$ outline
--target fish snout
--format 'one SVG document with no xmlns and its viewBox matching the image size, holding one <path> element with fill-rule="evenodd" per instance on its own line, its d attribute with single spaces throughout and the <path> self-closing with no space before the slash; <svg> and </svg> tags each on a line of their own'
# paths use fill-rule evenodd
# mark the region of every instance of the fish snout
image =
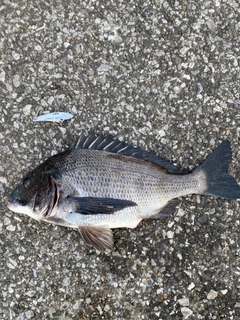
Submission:
<svg viewBox="0 0 240 320">
<path fill-rule="evenodd" d="M 15 190 L 13 191 L 8 195 L 7 200 L 7 204 L 8 208 L 13 207 L 20 206 L 24 206 L 28 203 L 22 199 L 21 200 L 19 196 L 18 198 L 18 193 L 15 192 Z"/>
<path fill-rule="evenodd" d="M 7 208 L 14 212 L 26 214 L 35 218 L 35 215 L 32 214 L 32 208 L 29 204 L 29 202 L 24 199 L 21 199 L 21 197 L 19 197 L 17 191 L 16 193 L 15 190 L 8 195 L 7 200 Z"/>
<path fill-rule="evenodd" d="M 8 196 L 7 199 L 7 206 L 10 210 L 13 206 L 17 206 L 15 205 L 19 204 L 19 201 L 14 195 L 12 191 Z"/>
<path fill-rule="evenodd" d="M 12 192 L 8 195 L 7 201 L 9 202 L 7 203 L 11 203 L 15 202 L 16 198 L 14 196 Z"/>
</svg>

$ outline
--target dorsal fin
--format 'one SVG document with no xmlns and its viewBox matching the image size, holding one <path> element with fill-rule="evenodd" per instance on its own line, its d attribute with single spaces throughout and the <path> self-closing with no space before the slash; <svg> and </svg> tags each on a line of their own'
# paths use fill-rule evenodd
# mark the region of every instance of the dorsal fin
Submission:
<svg viewBox="0 0 240 320">
<path fill-rule="evenodd" d="M 109 152 L 121 154 L 127 156 L 131 156 L 148 161 L 156 164 L 166 169 L 170 173 L 175 173 L 175 174 L 179 173 L 178 169 L 168 160 L 164 158 L 155 155 L 149 152 L 143 150 L 138 147 L 135 147 L 112 137 L 107 135 L 105 138 L 103 134 L 96 136 L 95 134 L 91 134 L 87 137 L 83 132 L 79 138 L 77 142 L 73 143 L 70 148 L 71 150 L 76 149 L 80 149 L 101 150 Z"/>
</svg>

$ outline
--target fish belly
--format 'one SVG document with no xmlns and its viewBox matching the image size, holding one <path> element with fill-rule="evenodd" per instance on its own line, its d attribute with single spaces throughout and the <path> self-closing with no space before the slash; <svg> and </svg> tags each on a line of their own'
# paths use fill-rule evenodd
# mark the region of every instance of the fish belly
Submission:
<svg viewBox="0 0 240 320">
<path fill-rule="evenodd" d="M 85 220 L 81 222 L 87 226 L 103 226 L 111 228 L 135 228 L 139 223 L 142 219 L 138 217 L 138 210 L 137 209 L 127 208 L 122 210 L 121 210 L 112 214 L 100 214 L 86 215 L 82 218 Z"/>
</svg>

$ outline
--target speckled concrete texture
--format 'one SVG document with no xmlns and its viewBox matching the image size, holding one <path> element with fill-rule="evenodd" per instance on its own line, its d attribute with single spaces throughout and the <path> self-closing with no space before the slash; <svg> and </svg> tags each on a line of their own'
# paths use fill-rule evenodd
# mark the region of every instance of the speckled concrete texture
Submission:
<svg viewBox="0 0 240 320">
<path fill-rule="evenodd" d="M 121 319 L 158 319 L 163 320 L 197 319 L 240 320 L 240 295 L 239 202 L 203 196 L 190 196 L 183 199 L 175 215 L 167 220 L 145 221 L 134 230 L 114 229 L 115 249 L 111 254 L 97 254 L 94 249 L 84 244 L 78 232 L 66 228 L 40 223 L 22 215 L 10 212 L 5 205 L 7 195 L 23 174 L 51 155 L 65 149 L 83 130 L 109 133 L 116 137 L 170 159 L 185 172 L 195 168 L 224 138 L 231 141 L 233 156 L 231 171 L 240 184 L 240 126 L 240 5 L 236 0 L 192 1 L 151 0 L 139 1 L 124 0 L 82 1 L 40 1 L 3 0 L 0 5 L 0 191 L 0 285 L 0 319 L 52 319 L 56 320 Z M 32 121 L 36 116 L 53 111 L 71 112 L 75 117 L 61 124 Z"/>
</svg>

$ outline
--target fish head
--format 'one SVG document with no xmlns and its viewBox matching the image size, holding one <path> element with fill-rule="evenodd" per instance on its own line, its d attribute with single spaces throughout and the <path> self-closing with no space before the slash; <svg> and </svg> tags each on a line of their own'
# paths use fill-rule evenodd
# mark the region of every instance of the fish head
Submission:
<svg viewBox="0 0 240 320">
<path fill-rule="evenodd" d="M 41 167 L 41 166 L 32 171 L 22 178 L 22 180 L 8 196 L 8 208 L 13 211 L 19 213 L 25 214 L 36 220 L 40 220 L 50 216 L 53 211 L 56 207 L 58 203 L 60 192 L 61 179 L 61 175 L 58 171 Z"/>
</svg>

